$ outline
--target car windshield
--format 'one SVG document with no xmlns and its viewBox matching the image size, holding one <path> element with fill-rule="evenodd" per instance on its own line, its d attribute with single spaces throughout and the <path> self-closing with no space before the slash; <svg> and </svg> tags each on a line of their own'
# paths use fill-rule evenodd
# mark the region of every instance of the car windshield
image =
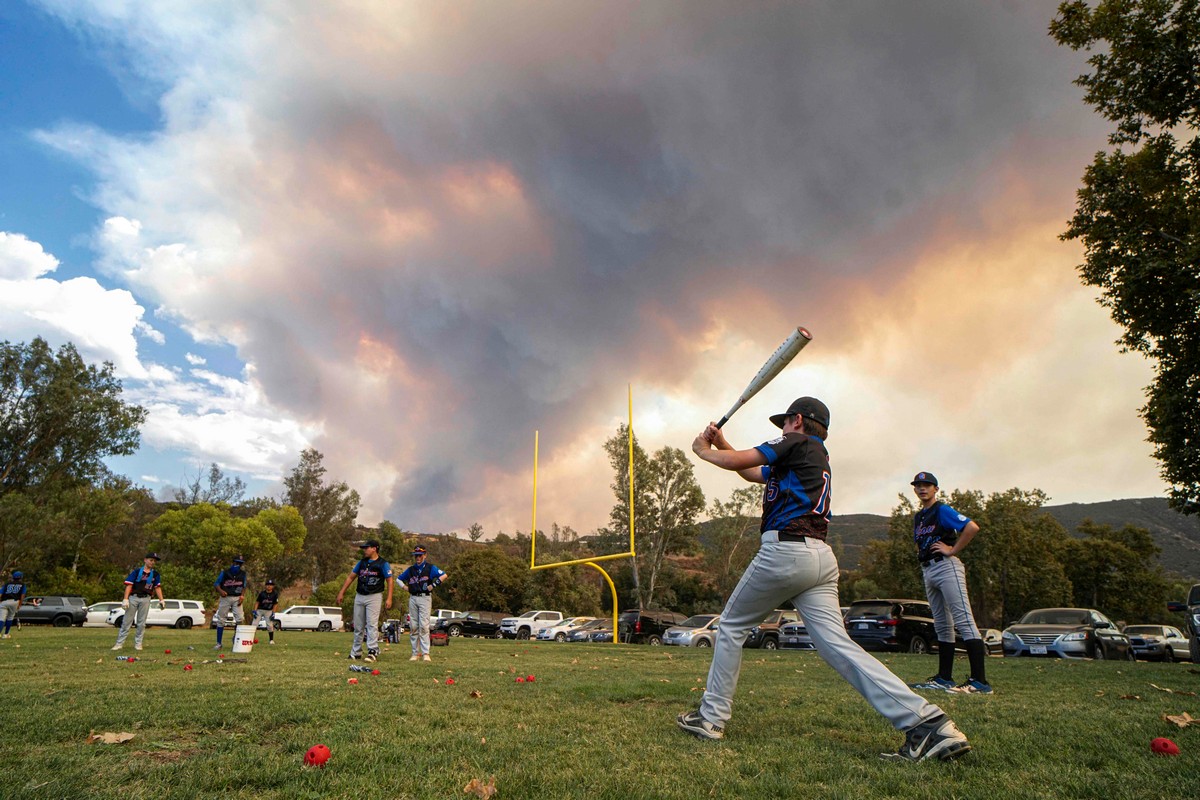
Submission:
<svg viewBox="0 0 1200 800">
<path fill-rule="evenodd" d="M 1075 609 L 1041 609 L 1029 612 L 1020 620 L 1020 624 L 1063 625 L 1082 625 L 1088 623 L 1088 615 L 1086 611 Z"/>
<path fill-rule="evenodd" d="M 870 603 L 854 604 L 850 609 L 847 616 L 852 617 L 885 617 L 891 615 L 893 607 L 891 603 L 879 602 L 875 603 Z"/>
<path fill-rule="evenodd" d="M 1141 625 L 1139 626 L 1128 626 L 1123 632 L 1127 634 L 1138 635 L 1154 635 L 1161 636 L 1166 635 L 1165 629 L 1160 626 Z"/>
<path fill-rule="evenodd" d="M 681 627 L 696 628 L 702 627 L 706 625 L 715 618 L 715 615 L 694 615 L 678 625 Z"/>
<path fill-rule="evenodd" d="M 580 627 L 580 630 L 594 630 L 603 627 L 606 623 L 606 621 L 601 619 L 597 619 L 586 623 Z"/>
</svg>

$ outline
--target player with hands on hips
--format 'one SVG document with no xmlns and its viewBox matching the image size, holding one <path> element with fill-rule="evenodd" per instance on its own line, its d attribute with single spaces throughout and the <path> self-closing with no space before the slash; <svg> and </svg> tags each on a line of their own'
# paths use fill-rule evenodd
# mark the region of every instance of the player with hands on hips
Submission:
<svg viewBox="0 0 1200 800">
<path fill-rule="evenodd" d="M 244 624 L 244 615 L 242 601 L 248 578 L 243 567 L 245 560 L 241 555 L 233 557 L 231 565 L 219 573 L 214 585 L 220 597 L 215 615 L 216 627 L 216 644 L 213 649 L 221 650 L 226 617 L 232 613 L 235 626 Z"/>
<path fill-rule="evenodd" d="M 361 657 L 371 663 L 377 660 L 379 653 L 378 647 L 379 625 L 383 595 L 386 590 L 386 608 L 391 610 L 393 599 L 393 578 L 391 565 L 381 558 L 379 552 L 380 543 L 372 538 L 359 546 L 364 555 L 354 567 L 337 595 L 336 602 L 341 605 L 346 591 L 352 582 L 357 581 L 357 587 L 353 610 L 354 637 L 348 659 L 357 660 Z M 366 655 L 362 657 L 362 649 L 365 641 Z"/>
<path fill-rule="evenodd" d="M 939 669 L 937 674 L 912 687 L 925 690 L 942 690 L 966 694 L 990 694 L 994 692 L 985 675 L 986 647 L 973 616 L 967 591 L 965 567 L 958 556 L 980 530 L 978 524 L 938 499 L 939 489 L 937 477 L 931 472 L 918 472 L 911 483 L 921 506 L 914 517 L 914 541 L 922 571 L 925 590 L 933 615 L 939 650 Z M 955 629 L 965 642 L 971 672 L 965 683 L 955 686 L 952 676 L 955 654 Z"/>
<path fill-rule="evenodd" d="M 409 661 L 431 661 L 430 650 L 430 619 L 432 607 L 431 590 L 442 583 L 447 577 L 447 573 L 427 561 L 427 550 L 421 546 L 416 546 L 413 551 L 414 564 L 406 569 L 399 577 L 410 593 L 409 605 L 410 629 L 410 639 L 412 647 L 412 655 Z"/>
<path fill-rule="evenodd" d="M 258 593 L 256 600 L 256 606 L 253 613 L 253 624 L 256 628 L 262 625 L 267 629 L 269 636 L 269 644 L 273 646 L 275 629 L 273 611 L 279 601 L 279 595 L 274 579 L 268 579 L 263 590 Z"/>
<path fill-rule="evenodd" d="M 694 439 L 692 449 L 698 457 L 721 468 L 738 472 L 746 481 L 764 484 L 760 548 L 739 580 L 722 611 L 706 685 L 699 709 L 677 716 L 677 727 L 703 739 L 720 740 L 731 715 L 742 659 L 742 648 L 752 628 L 762 622 L 772 610 L 789 601 L 802 616 L 818 654 L 898 730 L 907 735 L 899 751 L 881 754 L 883 758 L 920 761 L 928 758 L 948 761 L 971 750 L 968 741 L 941 709 L 927 702 L 848 636 L 839 607 L 837 559 L 826 541 L 830 516 L 831 470 L 826 445 L 830 415 L 826 405 L 814 397 L 800 397 L 785 412 L 769 417 L 783 434 L 748 450 L 734 450 L 718 427 L 712 423 Z"/>
<path fill-rule="evenodd" d="M 115 651 L 121 650 L 132 625 L 136 622 L 135 650 L 142 650 L 147 617 L 150 609 L 151 595 L 156 593 L 160 611 L 163 607 L 164 601 L 161 586 L 161 575 L 157 569 L 158 554 L 154 552 L 146 553 L 143 566 L 132 571 L 125 581 L 124 595 L 121 606 L 125 611 L 119 633 L 115 644 L 111 649 Z"/>
<path fill-rule="evenodd" d="M 3 621 L 3 628 L 2 639 L 11 638 L 10 630 L 19 609 L 23 603 L 26 593 L 26 587 L 23 581 L 23 573 L 15 569 L 11 574 L 11 580 L 5 583 L 0 590 L 0 617 Z"/>
</svg>

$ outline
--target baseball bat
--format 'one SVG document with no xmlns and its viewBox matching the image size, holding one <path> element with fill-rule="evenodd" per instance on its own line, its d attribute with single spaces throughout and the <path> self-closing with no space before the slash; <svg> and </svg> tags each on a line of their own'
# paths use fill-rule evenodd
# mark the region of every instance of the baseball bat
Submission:
<svg viewBox="0 0 1200 800">
<path fill-rule="evenodd" d="M 716 425 L 719 430 L 733 415 L 740 408 L 772 380 L 812 339 L 812 334 L 803 327 L 797 327 L 766 361 L 749 383 L 738 399 Z"/>
</svg>

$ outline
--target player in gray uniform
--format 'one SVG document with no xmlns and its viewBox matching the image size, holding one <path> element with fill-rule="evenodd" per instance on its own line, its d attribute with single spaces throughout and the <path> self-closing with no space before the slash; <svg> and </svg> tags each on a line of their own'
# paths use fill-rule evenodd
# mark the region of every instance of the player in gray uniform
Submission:
<svg viewBox="0 0 1200 800">
<path fill-rule="evenodd" d="M 160 611 L 163 607 L 164 601 L 161 586 L 161 574 L 157 571 L 158 553 L 146 553 L 143 566 L 132 571 L 126 579 L 122 607 L 125 611 L 119 633 L 115 645 L 110 649 L 117 651 L 122 649 L 131 627 L 136 625 L 135 642 L 135 650 L 142 650 L 143 642 L 152 595 L 157 594 Z"/>
<path fill-rule="evenodd" d="M 986 650 L 973 616 L 969 600 L 964 566 L 958 556 L 980 530 L 977 523 L 937 499 L 939 491 L 937 476 L 929 472 L 919 472 L 911 483 L 921 506 L 914 518 L 914 541 L 922 570 L 926 594 L 933 614 L 939 649 L 939 672 L 922 683 L 913 684 L 913 688 L 971 694 L 990 694 L 994 691 L 987 681 L 985 672 Z M 955 629 L 966 645 L 971 674 L 963 684 L 955 686 L 952 676 L 955 653 Z"/>
<path fill-rule="evenodd" d="M 971 750 L 969 742 L 940 708 L 925 701 L 848 636 L 840 611 L 837 585 L 839 570 L 835 554 L 826 542 L 830 509 L 831 472 L 825 442 L 829 420 L 829 409 L 818 399 L 804 396 L 793 402 L 786 412 L 770 416 L 771 423 L 782 429 L 782 435 L 751 449 L 735 450 L 715 424 L 711 424 L 693 441 L 693 452 L 703 460 L 741 475 L 746 481 L 764 484 L 760 549 L 742 576 L 722 611 L 705 693 L 698 710 L 677 716 L 679 728 L 704 739 L 722 739 L 731 710 L 741 665 L 742 647 L 752 627 L 762 622 L 772 610 L 789 601 L 801 614 L 819 655 L 896 728 L 907 735 L 898 752 L 881 754 L 885 758 L 920 761 L 930 758 L 949 761 Z"/>
<path fill-rule="evenodd" d="M 213 584 L 220 597 L 214 617 L 216 624 L 216 643 L 213 649 L 221 650 L 226 618 L 232 613 L 235 627 L 244 623 L 243 594 L 248 580 L 243 566 L 246 560 L 241 556 L 235 556 L 232 560 L 231 566 L 222 571 Z"/>
</svg>

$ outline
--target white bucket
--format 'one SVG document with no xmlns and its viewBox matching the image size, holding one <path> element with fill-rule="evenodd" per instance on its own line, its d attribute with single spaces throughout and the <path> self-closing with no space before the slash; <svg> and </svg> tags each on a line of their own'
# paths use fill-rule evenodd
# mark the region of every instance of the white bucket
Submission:
<svg viewBox="0 0 1200 800">
<path fill-rule="evenodd" d="M 235 629 L 235 635 L 232 650 L 233 653 L 250 653 L 255 639 L 255 628 L 251 625 L 238 625 Z"/>
</svg>

